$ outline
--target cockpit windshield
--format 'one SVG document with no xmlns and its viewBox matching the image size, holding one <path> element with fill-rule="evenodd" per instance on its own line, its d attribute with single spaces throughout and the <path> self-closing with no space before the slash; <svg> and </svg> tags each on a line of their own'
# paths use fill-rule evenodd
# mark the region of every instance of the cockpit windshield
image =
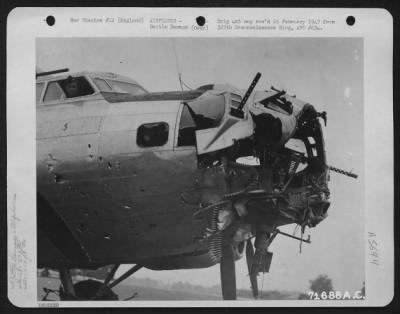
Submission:
<svg viewBox="0 0 400 314">
<path fill-rule="evenodd" d="M 129 94 L 134 95 L 142 95 L 147 93 L 147 91 L 143 89 L 143 88 L 136 84 L 114 80 L 108 79 L 104 79 L 96 78 L 95 77 L 94 82 L 101 92 L 113 92 Z"/>
</svg>

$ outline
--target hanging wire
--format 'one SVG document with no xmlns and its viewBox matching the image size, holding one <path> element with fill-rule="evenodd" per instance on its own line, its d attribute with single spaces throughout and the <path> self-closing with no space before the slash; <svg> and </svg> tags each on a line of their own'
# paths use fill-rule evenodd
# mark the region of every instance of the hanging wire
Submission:
<svg viewBox="0 0 400 314">
<path fill-rule="evenodd" d="M 193 90 L 193 88 L 192 88 L 186 84 L 183 80 L 180 79 L 181 83 L 182 84 L 187 88 L 191 90 Z"/>
<path fill-rule="evenodd" d="M 173 47 L 174 56 L 175 56 L 176 65 L 178 73 L 178 77 L 181 89 L 182 92 L 183 90 L 183 86 L 190 90 L 193 90 L 193 88 L 192 88 L 185 83 L 182 79 L 182 75 L 180 70 L 178 58 L 176 50 L 175 42 L 174 39 L 171 38 L 172 43 Z"/>
<path fill-rule="evenodd" d="M 178 73 L 178 77 L 181 89 L 182 92 L 183 90 L 183 85 L 182 87 L 183 83 L 181 77 L 181 73 L 180 71 L 178 59 L 177 55 L 176 50 L 174 39 L 171 39 L 173 47 L 174 56 L 175 56 L 176 65 Z"/>
</svg>

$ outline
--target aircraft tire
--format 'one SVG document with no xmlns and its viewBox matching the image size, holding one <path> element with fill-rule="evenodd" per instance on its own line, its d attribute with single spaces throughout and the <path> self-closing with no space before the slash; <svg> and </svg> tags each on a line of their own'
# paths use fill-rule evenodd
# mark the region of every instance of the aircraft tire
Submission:
<svg viewBox="0 0 400 314">
<path fill-rule="evenodd" d="M 95 295 L 102 285 L 102 282 L 94 280 L 88 279 L 90 280 L 85 280 L 77 283 L 74 285 L 75 291 L 76 294 L 79 299 L 83 299 L 87 300 L 90 299 L 95 296 Z M 118 296 L 109 288 L 106 288 L 103 295 L 100 297 L 95 299 L 98 300 L 118 300 Z"/>
<path fill-rule="evenodd" d="M 84 280 L 74 284 L 74 288 L 77 300 L 92 300 L 102 285 L 102 282 L 90 279 L 86 280 Z M 94 300 L 118 300 L 118 296 L 109 288 L 106 288 L 102 296 L 100 297 L 95 298 Z M 63 299 L 62 296 L 61 299 Z"/>
</svg>

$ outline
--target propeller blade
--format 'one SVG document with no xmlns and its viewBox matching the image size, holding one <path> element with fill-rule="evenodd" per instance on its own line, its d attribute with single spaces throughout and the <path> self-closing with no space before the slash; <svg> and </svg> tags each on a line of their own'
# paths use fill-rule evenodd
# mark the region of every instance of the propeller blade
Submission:
<svg viewBox="0 0 400 314">
<path fill-rule="evenodd" d="M 246 259 L 248 270 L 251 286 L 253 296 L 256 300 L 258 297 L 258 288 L 257 275 L 253 266 L 254 256 L 254 250 L 253 245 L 250 238 L 247 240 L 246 249 Z"/>
<path fill-rule="evenodd" d="M 222 255 L 220 263 L 221 284 L 223 299 L 226 300 L 237 300 L 236 291 L 236 284 L 235 263 L 232 245 L 222 246 Z"/>
</svg>

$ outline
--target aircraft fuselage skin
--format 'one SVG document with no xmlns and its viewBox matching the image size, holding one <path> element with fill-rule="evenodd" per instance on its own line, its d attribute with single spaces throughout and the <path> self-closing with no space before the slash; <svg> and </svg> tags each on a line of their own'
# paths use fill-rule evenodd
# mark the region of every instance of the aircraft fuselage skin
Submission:
<svg viewBox="0 0 400 314">
<path fill-rule="evenodd" d="M 196 147 L 174 148 L 177 114 L 181 106 L 179 101 L 165 101 L 134 103 L 108 103 L 104 99 L 60 104 L 39 109 L 37 116 L 38 129 L 37 136 L 37 167 L 38 191 L 52 206 L 68 227 L 74 238 L 78 240 L 90 261 L 102 264 L 112 263 L 117 260 L 128 264 L 148 257 L 176 255 L 204 250 L 194 238 L 201 236 L 205 221 L 192 224 L 192 215 L 198 208 L 182 201 L 181 193 L 194 183 L 197 172 Z M 140 125 L 153 122 L 166 122 L 169 126 L 169 134 L 167 143 L 161 147 L 140 148 L 136 142 L 136 131 Z"/>
</svg>

